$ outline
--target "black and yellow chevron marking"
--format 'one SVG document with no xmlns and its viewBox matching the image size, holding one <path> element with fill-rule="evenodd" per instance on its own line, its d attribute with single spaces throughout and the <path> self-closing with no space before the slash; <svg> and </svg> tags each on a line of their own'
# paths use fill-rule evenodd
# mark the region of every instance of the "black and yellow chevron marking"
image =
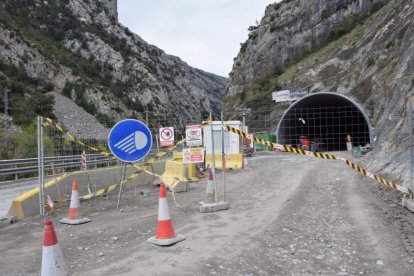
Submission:
<svg viewBox="0 0 414 276">
<path fill-rule="evenodd" d="M 253 136 L 253 140 L 256 142 L 263 144 L 269 147 L 272 147 L 273 148 L 275 144 L 271 142 L 265 140 L 258 137 Z"/>
<path fill-rule="evenodd" d="M 403 187 L 398 184 L 394 183 L 390 181 L 368 172 L 367 170 L 362 167 L 357 165 L 349 160 L 345 160 L 346 165 L 348 166 L 357 172 L 364 175 L 369 177 L 374 180 L 390 188 L 399 190 L 400 191 L 404 193 L 412 194 L 412 193 L 411 189 Z"/>
<path fill-rule="evenodd" d="M 312 152 L 314 157 L 319 158 L 334 160 L 338 160 L 339 158 L 336 156 L 331 154 L 323 153 L 316 152 Z"/>
<path fill-rule="evenodd" d="M 345 161 L 348 166 L 358 172 L 366 176 L 368 176 L 368 172 L 363 168 L 348 160 Z"/>
<path fill-rule="evenodd" d="M 246 135 L 248 134 L 240 130 L 230 126 L 226 125 L 225 126 L 226 130 L 230 131 L 231 132 L 235 133 L 240 136 L 247 138 L 248 135 Z"/>
<path fill-rule="evenodd" d="M 126 184 L 131 180 L 138 176 L 142 172 L 137 172 L 139 173 L 134 173 L 120 183 L 118 184 L 112 184 L 104 188 L 100 189 L 93 193 L 80 197 L 81 200 L 85 200 L 95 198 L 93 197 L 103 196 L 116 189 L 117 187 L 122 186 Z"/>
<path fill-rule="evenodd" d="M 289 146 L 287 146 L 283 145 L 283 147 L 284 151 L 293 153 L 302 155 L 306 155 L 306 151 L 305 151 L 301 149 L 296 148 Z"/>
</svg>

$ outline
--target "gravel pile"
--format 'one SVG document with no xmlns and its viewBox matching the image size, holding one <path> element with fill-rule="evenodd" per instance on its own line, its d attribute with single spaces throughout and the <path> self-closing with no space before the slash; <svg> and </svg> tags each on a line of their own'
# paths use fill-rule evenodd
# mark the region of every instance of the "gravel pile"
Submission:
<svg viewBox="0 0 414 276">
<path fill-rule="evenodd" d="M 59 124 L 76 137 L 80 139 L 107 139 L 110 129 L 105 127 L 99 122 L 98 122 L 94 116 L 88 113 L 83 109 L 77 105 L 70 99 L 59 94 L 52 92 L 50 94 L 55 97 L 54 112 Z"/>
</svg>

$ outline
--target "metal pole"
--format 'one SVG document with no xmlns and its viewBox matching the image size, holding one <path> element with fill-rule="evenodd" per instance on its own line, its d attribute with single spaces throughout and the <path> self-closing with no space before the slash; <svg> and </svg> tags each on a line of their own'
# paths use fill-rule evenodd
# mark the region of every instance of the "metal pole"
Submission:
<svg viewBox="0 0 414 276">
<path fill-rule="evenodd" d="M 44 185 L 45 182 L 44 179 L 45 164 L 44 159 L 44 131 L 42 123 L 43 122 L 43 118 L 44 117 L 40 116 L 40 122 L 41 146 L 41 185 L 42 195 L 42 199 L 43 217 L 44 215 L 45 196 Z"/>
<path fill-rule="evenodd" d="M 159 153 L 159 143 L 158 134 L 155 135 L 156 141 L 157 153 Z"/>
<path fill-rule="evenodd" d="M 408 105 L 409 126 L 409 133 L 410 157 L 410 185 L 412 189 L 414 188 L 413 177 L 413 169 L 414 164 L 413 155 L 413 134 L 412 132 L 413 128 L 412 115 L 413 110 L 412 109 L 412 105 L 411 100 Z"/>
<path fill-rule="evenodd" d="M 122 174 L 120 182 L 119 192 L 118 197 L 117 206 L 117 210 L 119 210 L 120 201 L 121 197 L 122 189 L 122 182 L 124 181 L 126 170 L 127 163 L 124 163 Z"/>
<path fill-rule="evenodd" d="M 37 137 L 38 157 L 38 174 L 39 194 L 39 212 L 40 216 L 44 217 L 44 209 L 43 184 L 43 180 L 42 173 L 43 169 L 42 146 L 42 117 L 38 115 L 37 120 Z"/>
<path fill-rule="evenodd" d="M 222 110 L 221 112 L 221 127 L 222 145 L 222 175 L 223 185 L 222 183 L 223 189 L 223 201 L 225 201 L 225 168 L 226 170 L 225 163 L 225 155 L 224 140 L 225 142 L 224 135 L 224 114 Z"/>
<path fill-rule="evenodd" d="M 217 191 L 216 179 L 215 170 L 215 153 L 214 144 L 213 127 L 212 114 L 210 111 L 210 118 L 211 122 L 210 126 L 211 132 L 211 148 L 212 168 L 213 178 L 213 182 L 215 193 L 215 200 L 216 204 L 218 202 Z"/>
</svg>

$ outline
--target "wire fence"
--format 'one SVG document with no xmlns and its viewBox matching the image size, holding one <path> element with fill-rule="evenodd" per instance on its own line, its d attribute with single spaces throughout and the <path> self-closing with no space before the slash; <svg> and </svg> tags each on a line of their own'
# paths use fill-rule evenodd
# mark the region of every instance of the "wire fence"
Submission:
<svg viewBox="0 0 414 276">
<path fill-rule="evenodd" d="M 346 138 L 349 134 L 350 140 L 355 145 L 365 145 L 370 142 L 370 131 L 366 120 L 363 115 L 355 105 L 349 106 L 315 107 L 309 108 L 292 108 L 285 115 L 278 129 L 278 137 L 281 144 L 291 145 L 297 147 L 303 146 L 303 139 L 307 139 L 314 144 L 314 148 L 320 151 L 337 151 L 346 150 Z"/>
</svg>

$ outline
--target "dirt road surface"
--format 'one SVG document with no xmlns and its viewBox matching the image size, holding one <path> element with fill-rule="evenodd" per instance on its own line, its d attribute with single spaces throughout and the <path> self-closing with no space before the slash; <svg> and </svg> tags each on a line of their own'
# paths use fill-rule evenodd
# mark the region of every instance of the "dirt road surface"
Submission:
<svg viewBox="0 0 414 276">
<path fill-rule="evenodd" d="M 68 270 L 71 275 L 378 275 L 407 276 L 414 275 L 414 215 L 401 207 L 397 192 L 392 192 L 349 169 L 341 162 L 281 153 L 271 156 L 258 156 L 250 160 L 251 170 L 231 171 L 226 174 L 226 198 L 230 205 L 230 210 L 201 214 L 198 210 L 198 202 L 202 200 L 207 180 L 191 184 L 189 192 L 177 194 L 175 204 L 173 198 L 168 194 L 171 215 L 176 232 L 185 236 L 186 240 L 170 247 L 159 247 L 145 242 L 155 233 L 157 221 L 158 192 L 157 187 L 132 187 L 124 192 L 121 202 L 122 212 L 116 211 L 116 194 L 82 203 L 83 214 L 94 221 L 80 226 L 70 226 L 59 224 L 58 220 L 68 212 L 66 207 L 52 217 Z M 42 219 L 38 217 L 0 228 L 0 275 L 40 275 L 43 228 Z M 222 179 L 219 173 L 217 179 Z"/>
</svg>

